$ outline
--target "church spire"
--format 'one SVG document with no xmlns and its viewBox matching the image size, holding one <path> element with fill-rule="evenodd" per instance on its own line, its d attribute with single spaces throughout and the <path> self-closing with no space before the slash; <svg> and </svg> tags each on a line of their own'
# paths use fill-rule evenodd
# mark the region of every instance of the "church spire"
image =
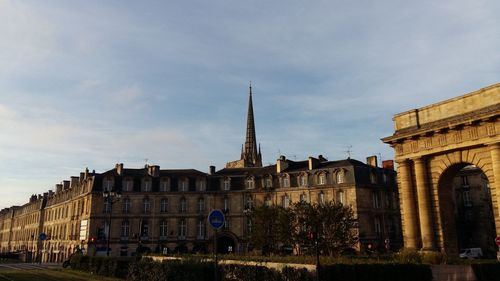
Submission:
<svg viewBox="0 0 500 281">
<path fill-rule="evenodd" d="M 254 115 L 253 111 L 252 90 L 252 86 L 250 81 L 249 92 L 248 110 L 247 117 L 247 122 L 246 137 L 244 149 L 244 154 L 242 159 L 245 162 L 245 166 L 256 167 L 261 167 L 262 165 L 257 148 L 256 134 L 255 130 Z"/>
</svg>

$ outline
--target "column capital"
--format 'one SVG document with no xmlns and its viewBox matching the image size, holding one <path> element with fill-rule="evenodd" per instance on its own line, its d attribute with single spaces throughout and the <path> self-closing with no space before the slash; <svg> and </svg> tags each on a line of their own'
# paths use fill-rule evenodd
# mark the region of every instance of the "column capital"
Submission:
<svg viewBox="0 0 500 281">
<path fill-rule="evenodd" d="M 420 164 L 425 163 L 427 159 L 425 158 L 427 157 L 425 157 L 421 156 L 423 157 L 418 157 L 410 159 L 416 164 Z"/>
</svg>

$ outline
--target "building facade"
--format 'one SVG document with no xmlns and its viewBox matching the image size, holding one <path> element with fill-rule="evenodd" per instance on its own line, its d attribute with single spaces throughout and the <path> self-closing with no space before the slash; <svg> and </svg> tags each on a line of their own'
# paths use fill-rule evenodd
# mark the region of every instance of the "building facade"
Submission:
<svg viewBox="0 0 500 281">
<path fill-rule="evenodd" d="M 118 164 L 112 169 L 101 173 L 91 172 L 87 169 L 78 176 L 55 186 L 55 190 L 31 198 L 30 203 L 23 206 L 4 209 L 0 213 L 0 229 L 1 249 L 2 253 L 17 251 L 25 252 L 32 260 L 40 258 L 44 261 L 62 261 L 78 248 L 91 255 L 106 255 L 108 251 L 111 256 L 132 256 L 140 252 L 203 252 L 212 250 L 214 232 L 207 223 L 207 215 L 213 209 L 220 209 L 225 213 L 226 223 L 217 235 L 218 252 L 247 253 L 251 248 L 247 239 L 253 225 L 250 216 L 252 207 L 261 204 L 289 207 L 292 203 L 302 201 L 316 203 L 335 201 L 352 207 L 358 222 L 359 249 L 363 250 L 368 244 L 381 248 L 388 247 L 396 249 L 402 246 L 402 237 L 396 174 L 391 161 L 383 161 L 383 168 L 378 167 L 376 157 L 369 157 L 366 164 L 353 159 L 330 161 L 321 156 L 309 158 L 303 161 L 293 161 L 281 156 L 274 165 L 263 166 L 261 152 L 257 145 L 253 115 L 252 93 L 250 89 L 246 137 L 239 160 L 229 162 L 221 171 L 211 166 L 208 173 L 192 169 L 162 169 L 155 165 L 147 165 L 143 168 L 131 169 Z"/>
</svg>

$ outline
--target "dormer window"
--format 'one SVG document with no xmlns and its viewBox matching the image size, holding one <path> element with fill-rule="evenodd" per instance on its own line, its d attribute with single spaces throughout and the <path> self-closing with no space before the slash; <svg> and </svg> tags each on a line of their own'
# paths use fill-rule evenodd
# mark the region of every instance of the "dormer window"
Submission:
<svg viewBox="0 0 500 281">
<path fill-rule="evenodd" d="M 305 187 L 303 186 L 307 186 L 307 175 L 305 174 L 303 174 L 299 176 L 299 182 L 300 186 Z"/>
<path fill-rule="evenodd" d="M 189 182 L 187 178 L 182 178 L 184 179 L 180 179 L 179 182 L 178 187 L 179 191 L 183 192 L 188 191 L 188 184 Z"/>
<path fill-rule="evenodd" d="M 253 177 L 248 177 L 245 182 L 245 185 L 247 189 L 254 189 L 255 187 L 255 182 Z"/>
<path fill-rule="evenodd" d="M 165 192 L 169 191 L 170 187 L 170 179 L 168 178 L 163 178 L 160 182 L 160 192 Z"/>
<path fill-rule="evenodd" d="M 132 191 L 133 187 L 133 180 L 131 178 L 127 178 L 123 180 L 122 188 L 122 192 L 123 191 L 127 192 Z"/>
<path fill-rule="evenodd" d="M 111 178 L 106 178 L 103 183 L 103 191 L 111 191 L 113 188 L 113 179 Z"/>
<path fill-rule="evenodd" d="M 269 176 L 267 177 L 266 177 L 264 181 L 265 183 L 265 187 L 268 188 L 272 188 L 272 178 L 273 177 Z"/>
<path fill-rule="evenodd" d="M 200 178 L 202 179 L 198 179 L 197 184 L 197 190 L 200 191 L 205 191 L 206 189 L 206 182 L 204 178 Z"/>
<path fill-rule="evenodd" d="M 375 172 L 373 170 L 370 174 L 370 181 L 372 184 L 376 184 L 377 182 L 377 177 Z"/>
<path fill-rule="evenodd" d="M 225 178 L 224 180 L 223 178 L 222 185 L 223 190 L 226 190 L 227 191 L 231 189 L 231 182 L 230 178 Z"/>
<path fill-rule="evenodd" d="M 282 188 L 286 188 L 290 187 L 290 180 L 288 175 L 286 175 L 280 178 L 281 180 L 281 186 Z"/>
<path fill-rule="evenodd" d="M 326 183 L 326 174 L 324 173 L 320 173 L 318 176 L 318 184 L 321 185 L 325 185 Z"/>
<path fill-rule="evenodd" d="M 142 191 L 145 192 L 150 192 L 151 190 L 152 184 L 151 179 L 147 178 L 146 177 L 143 181 Z"/>
<path fill-rule="evenodd" d="M 343 170 L 341 170 L 336 173 L 336 180 L 337 184 L 341 184 L 345 182 L 345 171 Z"/>
</svg>

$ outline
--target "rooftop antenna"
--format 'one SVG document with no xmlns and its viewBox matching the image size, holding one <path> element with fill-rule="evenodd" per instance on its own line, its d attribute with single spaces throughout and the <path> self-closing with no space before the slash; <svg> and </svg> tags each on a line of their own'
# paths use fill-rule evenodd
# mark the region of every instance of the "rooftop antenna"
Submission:
<svg viewBox="0 0 500 281">
<path fill-rule="evenodd" d="M 351 157 L 352 149 L 352 145 L 348 145 L 347 148 L 347 150 L 345 151 L 348 155 L 348 159 L 352 158 Z"/>
<path fill-rule="evenodd" d="M 145 165 L 148 165 L 148 160 L 150 159 L 146 158 L 143 160 L 145 161 Z"/>
</svg>

